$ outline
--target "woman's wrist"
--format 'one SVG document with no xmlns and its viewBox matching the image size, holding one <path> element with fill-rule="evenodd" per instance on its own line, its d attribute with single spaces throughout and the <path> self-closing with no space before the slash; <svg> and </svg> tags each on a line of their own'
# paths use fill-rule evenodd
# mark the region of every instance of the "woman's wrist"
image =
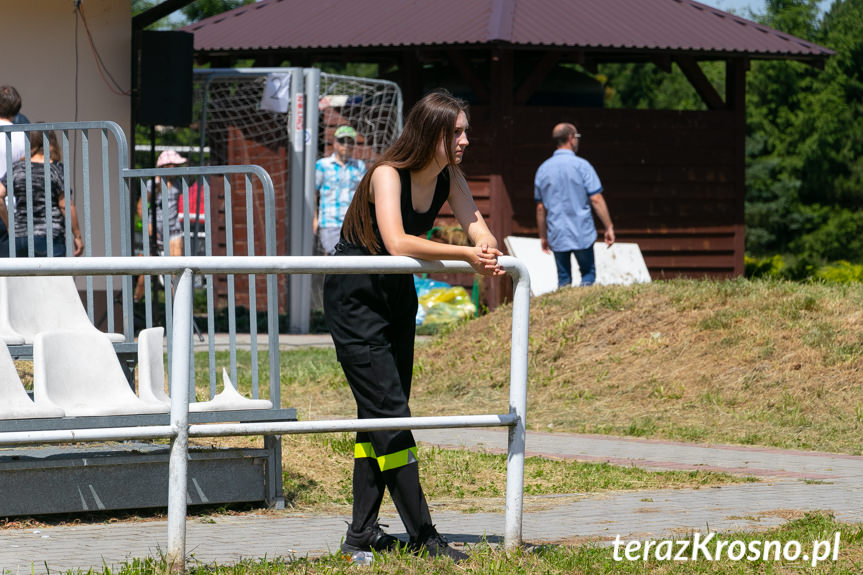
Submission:
<svg viewBox="0 0 863 575">
<path fill-rule="evenodd" d="M 463 254 L 463 260 L 471 264 L 476 258 L 475 252 L 473 247 L 469 246 L 461 246 Z"/>
</svg>

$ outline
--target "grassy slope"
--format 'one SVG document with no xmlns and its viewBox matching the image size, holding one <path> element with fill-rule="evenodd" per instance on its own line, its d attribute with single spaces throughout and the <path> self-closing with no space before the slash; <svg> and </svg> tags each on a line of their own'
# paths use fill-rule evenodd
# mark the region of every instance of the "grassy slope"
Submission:
<svg viewBox="0 0 863 575">
<path fill-rule="evenodd" d="M 859 436 L 863 426 L 863 397 L 860 373 L 863 363 L 863 291 L 859 286 L 806 285 L 742 280 L 720 282 L 675 280 L 628 287 L 613 286 L 563 290 L 532 300 L 529 364 L 528 423 L 530 429 L 613 434 L 715 443 L 752 444 L 861 454 Z M 507 409 L 510 309 L 506 307 L 459 326 L 418 350 L 412 406 L 416 415 L 440 413 L 501 413 Z"/>
</svg>

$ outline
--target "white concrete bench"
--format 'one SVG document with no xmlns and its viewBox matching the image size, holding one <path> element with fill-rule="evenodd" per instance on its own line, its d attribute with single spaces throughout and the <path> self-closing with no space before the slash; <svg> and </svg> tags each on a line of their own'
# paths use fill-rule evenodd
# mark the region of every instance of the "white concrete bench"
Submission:
<svg viewBox="0 0 863 575">
<path fill-rule="evenodd" d="M 5 420 L 62 417 L 66 414 L 61 408 L 49 406 L 37 406 L 28 395 L 19 376 L 14 363 L 5 343 L 0 339 L 0 399 L 0 419 Z"/>
<path fill-rule="evenodd" d="M 103 334 L 95 330 L 89 331 L 55 330 L 37 333 L 33 345 L 34 385 L 34 401 L 37 406 L 56 407 L 62 409 L 67 416 L 81 417 L 86 416 L 122 415 L 165 413 L 170 412 L 170 402 L 139 398 L 130 387 L 110 340 Z"/>
<path fill-rule="evenodd" d="M 32 344 L 38 333 L 60 329 L 73 331 L 102 333 L 112 342 L 125 342 L 123 334 L 114 333 L 104 334 L 92 324 L 82 303 L 73 278 L 69 276 L 27 276 L 25 277 L 0 277 L 0 337 L 6 341 L 7 345 L 18 344 Z"/>
<path fill-rule="evenodd" d="M 146 401 L 157 402 L 170 402 L 169 396 L 165 392 L 165 384 L 163 354 L 163 347 L 164 329 L 159 327 L 142 330 L 139 334 L 138 339 L 138 396 Z M 189 403 L 189 412 L 253 410 L 258 409 L 273 409 L 272 401 L 261 399 L 250 399 L 243 396 L 239 393 L 228 375 L 227 370 L 223 368 L 223 391 L 217 394 L 210 400 L 201 402 L 195 400 Z"/>
</svg>

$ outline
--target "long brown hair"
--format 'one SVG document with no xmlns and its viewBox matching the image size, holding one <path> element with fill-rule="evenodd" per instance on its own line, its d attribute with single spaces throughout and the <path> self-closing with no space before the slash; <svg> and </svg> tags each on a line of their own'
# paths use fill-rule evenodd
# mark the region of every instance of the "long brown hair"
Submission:
<svg viewBox="0 0 863 575">
<path fill-rule="evenodd" d="M 372 222 L 370 201 L 372 173 L 378 166 L 387 165 L 397 169 L 419 170 L 426 167 L 433 159 L 442 138 L 446 145 L 451 181 L 461 177 L 461 170 L 457 165 L 452 143 L 457 119 L 460 112 L 468 113 L 466 102 L 441 89 L 428 94 L 415 104 L 407 116 L 403 130 L 397 140 L 384 152 L 376 163 L 364 176 L 347 211 L 342 229 L 345 239 L 354 245 L 365 246 L 373 254 L 381 253 L 383 247 L 374 233 Z"/>
<path fill-rule="evenodd" d="M 62 162 L 62 155 L 55 132 L 51 131 L 44 132 L 41 130 L 35 130 L 30 132 L 29 136 L 30 144 L 31 156 L 41 153 L 46 156 L 44 148 L 44 135 L 47 134 L 49 144 L 50 162 Z"/>
</svg>

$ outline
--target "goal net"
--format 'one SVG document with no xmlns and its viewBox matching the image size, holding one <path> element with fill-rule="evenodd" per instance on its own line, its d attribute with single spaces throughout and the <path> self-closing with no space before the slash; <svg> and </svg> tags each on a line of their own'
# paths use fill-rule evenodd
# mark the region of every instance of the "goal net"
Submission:
<svg viewBox="0 0 863 575">
<path fill-rule="evenodd" d="M 292 102 L 286 97 L 283 110 L 267 109 L 263 102 L 268 80 L 281 72 L 272 70 L 238 69 L 231 71 L 196 72 L 194 87 L 195 116 L 200 118 L 201 146 L 209 149 L 209 164 L 228 164 L 232 158 L 228 157 L 228 151 L 236 137 L 253 138 L 257 144 L 273 149 L 287 148 L 289 140 L 288 127 Z M 401 131 L 402 123 L 402 99 L 400 90 L 395 83 L 380 80 L 322 73 L 320 77 L 319 100 L 317 107 L 319 118 L 316 137 L 319 156 L 327 155 L 333 130 L 339 125 L 348 124 L 358 132 L 360 140 L 356 154 L 363 159 L 373 159 L 395 141 Z M 305 113 L 315 108 L 309 105 Z"/>
</svg>

